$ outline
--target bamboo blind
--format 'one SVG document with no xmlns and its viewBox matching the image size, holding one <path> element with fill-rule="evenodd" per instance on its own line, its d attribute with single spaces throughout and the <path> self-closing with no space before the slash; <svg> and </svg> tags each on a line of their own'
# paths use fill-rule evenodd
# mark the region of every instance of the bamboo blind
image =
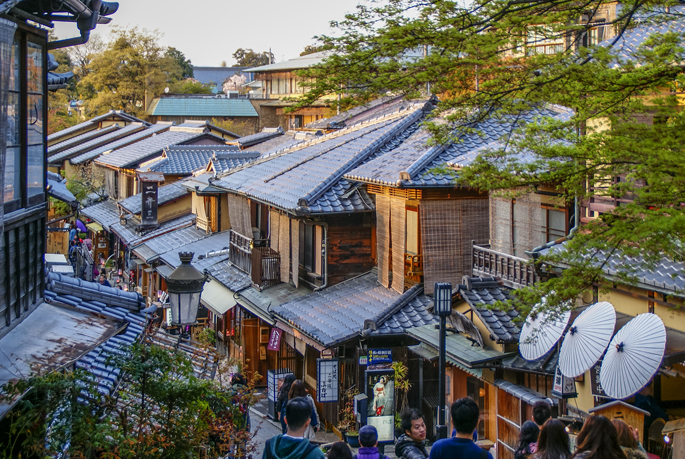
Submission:
<svg viewBox="0 0 685 459">
<path fill-rule="evenodd" d="M 271 248 L 277 252 L 279 251 L 279 241 L 280 235 L 279 230 L 280 216 L 278 212 L 272 209 L 271 208 L 269 218 L 269 232 L 270 244 Z"/>
<path fill-rule="evenodd" d="M 379 282 L 385 287 L 389 287 L 389 276 L 390 268 L 389 264 L 390 250 L 390 219 L 391 215 L 390 200 L 390 196 L 378 195 L 376 199 L 377 229 L 376 227 L 377 253 Z"/>
<path fill-rule="evenodd" d="M 466 275 L 471 276 L 473 263 L 472 256 L 472 245 L 474 240 L 478 244 L 487 244 L 489 239 L 489 202 L 487 198 L 482 199 L 466 199 L 461 201 L 462 211 L 462 232 L 461 236 L 462 252 L 462 273 L 459 277 Z"/>
<path fill-rule="evenodd" d="M 487 242 L 489 230 L 488 199 L 465 199 L 463 200 L 442 200 L 422 201 L 420 207 L 420 219 L 422 238 L 422 245 L 425 291 L 428 295 L 434 293 L 434 282 L 449 282 L 455 285 L 460 283 L 463 275 L 471 275 L 471 246 L 473 239 L 480 243 Z"/>
<path fill-rule="evenodd" d="M 299 234 L 299 220 L 293 220 L 290 220 L 291 224 L 292 255 L 292 279 L 295 287 L 298 287 L 299 281 L 299 241 L 300 243 Z"/>
<path fill-rule="evenodd" d="M 490 238 L 491 248 L 496 251 L 502 252 L 508 254 L 513 254 L 512 227 L 512 200 L 498 197 L 490 197 Z"/>
<path fill-rule="evenodd" d="M 253 238 L 250 207 L 246 198 L 232 194 L 228 194 L 229 215 L 233 231 L 238 233 L 247 238 L 251 239 Z"/>
<path fill-rule="evenodd" d="M 463 246 L 460 242 L 461 206 L 461 201 L 454 200 L 422 201 L 419 207 L 422 243 L 424 278 L 424 289 L 427 294 L 434 294 L 434 282 L 450 282 L 455 285 L 460 283 L 459 268 L 463 253 Z"/>
<path fill-rule="evenodd" d="M 392 246 L 392 270 L 393 274 L 392 285 L 392 289 L 400 293 L 404 293 L 404 269 L 406 221 L 405 201 L 403 198 L 395 197 L 391 197 L 391 224 Z"/>
<path fill-rule="evenodd" d="M 287 215 L 280 215 L 279 230 L 279 246 L 282 250 L 280 252 L 281 281 L 287 283 L 290 279 L 290 235 L 290 220 Z"/>
<path fill-rule="evenodd" d="M 541 196 L 534 193 L 529 193 L 521 197 L 517 197 L 514 206 L 514 222 L 515 228 L 514 235 L 515 239 L 514 244 L 514 255 L 521 257 L 527 258 L 526 251 L 530 251 L 546 242 L 543 237 L 541 229 L 542 229 L 541 214 L 542 210 L 541 205 Z"/>
<path fill-rule="evenodd" d="M 200 196 L 193 192 L 192 197 L 192 207 L 195 214 L 198 217 L 205 220 L 207 219 L 206 212 L 204 197 Z"/>
</svg>

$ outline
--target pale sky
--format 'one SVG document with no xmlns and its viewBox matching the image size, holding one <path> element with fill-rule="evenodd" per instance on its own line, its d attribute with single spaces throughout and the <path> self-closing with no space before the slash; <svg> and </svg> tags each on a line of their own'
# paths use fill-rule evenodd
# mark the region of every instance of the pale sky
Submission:
<svg viewBox="0 0 685 459">
<path fill-rule="evenodd" d="M 111 24 L 127 27 L 137 26 L 151 31 L 157 30 L 161 33 L 160 42 L 163 46 L 171 46 L 180 50 L 197 66 L 219 66 L 224 59 L 230 67 L 234 62 L 232 55 L 238 48 L 250 48 L 258 52 L 267 51 L 270 47 L 277 62 L 297 57 L 306 45 L 314 43 L 313 36 L 333 33 L 328 24 L 332 20 L 343 21 L 345 13 L 353 12 L 360 0 L 263 0 L 257 1 L 211 0 L 119 0 L 120 6 L 118 12 L 111 16 L 113 20 Z M 75 24 L 57 24 L 55 31 L 59 38 L 69 38 L 78 34 Z M 94 32 L 106 39 L 109 34 L 109 26 L 98 25 Z"/>
</svg>

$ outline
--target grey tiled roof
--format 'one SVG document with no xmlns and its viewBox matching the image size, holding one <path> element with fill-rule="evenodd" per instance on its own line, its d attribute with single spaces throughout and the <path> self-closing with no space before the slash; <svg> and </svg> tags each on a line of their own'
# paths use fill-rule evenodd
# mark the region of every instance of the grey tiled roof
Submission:
<svg viewBox="0 0 685 459">
<path fill-rule="evenodd" d="M 381 325 L 378 329 L 371 332 L 370 336 L 381 335 L 392 335 L 405 334 L 406 330 L 410 328 L 439 323 L 437 318 L 428 311 L 428 307 L 432 306 L 433 302 L 428 296 L 423 295 L 419 295 L 412 300 L 405 306 L 393 315 Z"/>
<path fill-rule="evenodd" d="M 219 233 L 216 233 L 208 237 L 203 238 L 191 243 L 176 247 L 163 253 L 160 257 L 161 261 L 174 268 L 178 267 L 181 263 L 178 254 L 181 252 L 194 252 L 195 255 L 192 262 L 193 266 L 201 272 L 220 261 L 228 259 L 228 255 L 221 257 L 214 257 L 199 259 L 199 256 L 208 252 L 228 248 L 229 244 L 229 231 Z"/>
<path fill-rule="evenodd" d="M 252 80 L 252 74 L 244 72 L 247 67 L 201 67 L 193 66 L 193 78 L 197 79 L 200 83 L 205 84 L 213 83 L 217 85 L 220 91 L 222 85 L 227 79 L 236 74 L 241 74 L 245 75 L 248 82 Z"/>
<path fill-rule="evenodd" d="M 128 324 L 125 331 L 108 339 L 76 362 L 76 367 L 90 372 L 99 392 L 105 395 L 111 395 L 116 388 L 118 384 L 121 371 L 108 362 L 110 358 L 136 342 L 143 333 L 146 322 L 145 314 L 140 312 L 133 312 L 120 306 L 111 304 L 108 300 L 110 294 L 116 293 L 123 297 L 138 301 L 143 308 L 145 304 L 143 297 L 139 294 L 101 286 L 97 283 L 74 279 L 80 283 L 65 284 L 61 282 L 64 278 L 51 273 L 48 278 L 45 293 L 46 302 L 66 304 L 80 311 L 112 318 L 120 323 Z M 97 300 L 92 299 L 95 294 L 99 296 Z M 100 292 L 107 292 L 104 296 Z"/>
<path fill-rule="evenodd" d="M 251 286 L 252 282 L 250 276 L 234 266 L 228 260 L 223 260 L 208 267 L 207 270 L 208 274 L 230 290 L 234 292 L 239 292 Z"/>
<path fill-rule="evenodd" d="M 288 211 L 302 213 L 352 212 L 372 209 L 363 195 L 357 190 L 351 189 L 351 184 L 342 178 L 343 174 L 363 163 L 388 144 L 412 131 L 423 117 L 422 106 L 413 110 L 407 110 L 348 128 L 258 160 L 229 173 L 214 182 L 216 186 L 254 198 Z"/>
<path fill-rule="evenodd" d="M 506 287 L 500 286 L 495 278 L 481 278 L 475 277 L 470 279 L 469 284 L 465 288 L 462 284 L 459 291 L 462 296 L 481 320 L 492 336 L 498 341 L 500 340 L 506 343 L 518 342 L 520 330 L 518 326 L 512 321 L 520 316 L 516 310 L 503 311 L 498 309 L 491 309 L 486 306 L 493 306 L 496 301 L 504 301 L 508 299 L 510 290 Z"/>
<path fill-rule="evenodd" d="M 49 146 L 47 150 L 48 159 L 50 160 L 60 152 L 89 141 L 97 137 L 108 134 L 121 128 L 118 124 L 114 124 L 105 127 L 91 130 L 67 139 L 61 142 L 55 143 Z"/>
<path fill-rule="evenodd" d="M 133 249 L 135 254 L 148 263 L 156 259 L 168 251 L 177 249 L 207 237 L 206 232 L 198 229 L 194 226 L 184 228 L 159 236 Z"/>
<path fill-rule="evenodd" d="M 258 292 L 255 288 L 248 288 L 239 292 L 237 302 L 242 306 L 270 324 L 274 323 L 271 312 L 274 307 L 297 299 L 311 293 L 311 291 L 301 286 L 297 288 L 288 283 L 281 283 Z"/>
<path fill-rule="evenodd" d="M 81 154 L 68 160 L 72 164 L 80 164 L 94 159 L 108 151 L 122 148 L 146 138 L 151 137 L 152 135 L 169 129 L 171 125 L 165 124 L 156 124 L 158 125 L 147 126 L 144 130 L 131 133 L 125 137 L 111 142 Z"/>
<path fill-rule="evenodd" d="M 398 106 L 409 103 L 405 101 L 403 96 L 395 97 L 386 96 L 369 102 L 365 104 L 345 111 L 337 115 L 327 118 L 320 119 L 307 124 L 305 128 L 338 129 L 358 123 L 380 115 L 389 110 L 397 110 Z"/>
<path fill-rule="evenodd" d="M 326 347 L 338 344 L 362 333 L 365 329 L 379 331 L 389 319 L 390 323 L 384 331 L 392 334 L 404 325 L 413 326 L 411 320 L 403 320 L 400 316 L 392 317 L 408 306 L 425 310 L 426 299 L 409 305 L 423 290 L 417 285 L 403 294 L 401 294 L 378 283 L 378 275 L 376 270 L 313 293 L 287 303 L 271 308 L 272 313 L 281 320 Z"/>
<path fill-rule="evenodd" d="M 121 111 L 112 111 L 93 118 L 77 125 L 61 130 L 49 135 L 47 138 L 48 142 L 79 132 L 83 130 L 95 129 L 100 121 L 106 120 L 110 118 L 119 118 L 128 122 L 141 122 L 147 124 L 149 124 L 133 116 Z"/>
<path fill-rule="evenodd" d="M 260 132 L 250 135 L 242 137 L 232 142 L 244 148 L 254 146 L 262 143 L 273 138 L 279 137 L 285 134 L 282 128 L 279 127 L 275 129 L 273 128 L 265 128 Z"/>
<path fill-rule="evenodd" d="M 67 149 L 53 155 L 48 158 L 48 162 L 52 164 L 61 162 L 67 159 L 73 158 L 103 147 L 111 148 L 110 144 L 132 134 L 145 131 L 145 127 L 140 123 L 132 123 L 122 128 L 114 125 L 98 131 L 100 135 L 88 141 L 77 144 Z"/>
<path fill-rule="evenodd" d="M 681 3 L 669 7 L 668 13 L 662 6 L 652 10 L 641 18 L 636 26 L 625 31 L 614 46 L 614 48 L 618 53 L 618 60 L 617 65 L 638 59 L 639 48 L 652 36 L 656 34 L 672 33 L 676 33 L 680 35 L 680 40 L 684 39 L 683 32 L 685 29 L 685 6 Z M 600 43 L 600 46 L 610 47 L 616 38 L 612 38 Z M 681 52 L 681 61 L 684 56 Z"/>
<path fill-rule="evenodd" d="M 608 258 L 605 263 L 606 254 L 603 252 L 593 253 L 593 257 L 595 264 L 603 264 L 603 271 L 607 277 L 618 279 L 620 272 L 636 278 L 639 287 L 685 298 L 685 263 L 678 262 L 663 258 L 654 269 L 649 269 L 641 257 L 631 257 L 616 253 Z M 559 244 L 550 243 L 538 253 L 542 255 L 561 252 L 565 250 L 566 241 Z"/>
<path fill-rule="evenodd" d="M 161 154 L 163 149 L 171 145 L 181 144 L 206 135 L 205 133 L 190 132 L 183 130 L 176 130 L 172 129 L 142 140 L 99 157 L 96 162 L 104 165 L 121 168 L 132 168 L 136 167 L 141 163 Z"/>
<path fill-rule="evenodd" d="M 182 186 L 180 182 L 175 182 L 171 184 L 159 187 L 158 192 L 158 206 L 161 206 L 167 203 L 180 198 L 190 193 L 186 188 Z M 119 201 L 119 205 L 125 210 L 133 214 L 140 214 L 142 207 L 142 193 L 140 193 Z"/>
<path fill-rule="evenodd" d="M 197 216 L 191 213 L 175 219 L 162 223 L 154 230 L 141 233 L 136 230 L 137 223 L 130 219 L 124 227 L 118 222 L 110 226 L 110 230 L 120 238 L 128 248 L 131 248 L 145 242 L 146 241 L 167 233 L 173 231 L 193 225 Z"/>
<path fill-rule="evenodd" d="M 409 141 L 361 166 L 345 174 L 346 179 L 395 187 L 439 187 L 454 186 L 454 175 L 449 173 L 435 173 L 435 169 L 447 166 L 465 166 L 471 163 L 476 156 L 486 148 L 501 148 L 500 139 L 511 134 L 514 129 L 541 117 L 551 117 L 565 119 L 571 116 L 571 111 L 563 107 L 549 105 L 542 109 L 533 109 L 515 118 L 505 116 L 498 119 L 492 116 L 471 127 L 477 131 L 461 136 L 458 143 L 452 143 L 442 146 L 426 146 L 427 133 L 420 132 L 412 136 Z"/>
<path fill-rule="evenodd" d="M 528 361 L 526 360 L 518 354 L 510 358 L 504 359 L 502 363 L 503 368 L 516 371 L 530 372 L 554 375 L 558 361 L 558 349 L 555 345 L 550 352 L 536 360 L 532 361 Z"/>
<path fill-rule="evenodd" d="M 211 159 L 214 158 L 230 167 L 236 167 L 248 161 L 259 157 L 259 154 L 253 153 L 241 152 L 237 146 L 231 145 L 203 146 L 177 146 L 171 146 L 165 150 L 162 159 L 140 169 L 161 172 L 168 175 L 189 175 L 193 172 L 207 167 Z"/>
<path fill-rule="evenodd" d="M 119 222 L 119 209 L 117 203 L 114 201 L 108 200 L 85 208 L 80 211 L 81 214 L 100 224 L 106 231 L 110 232 L 110 226 L 118 222 Z"/>
<path fill-rule="evenodd" d="M 244 151 L 258 152 L 263 156 L 269 156 L 279 151 L 284 150 L 305 141 L 305 139 L 297 138 L 295 136 L 295 132 L 290 132 L 289 132 L 281 136 L 274 137 L 259 144 L 244 148 Z"/>
</svg>

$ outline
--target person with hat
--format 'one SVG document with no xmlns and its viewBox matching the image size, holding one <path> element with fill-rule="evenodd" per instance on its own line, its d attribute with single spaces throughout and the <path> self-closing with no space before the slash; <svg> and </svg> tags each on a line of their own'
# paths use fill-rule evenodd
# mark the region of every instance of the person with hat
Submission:
<svg viewBox="0 0 685 459">
<path fill-rule="evenodd" d="M 369 425 L 364 425 L 359 431 L 359 442 L 361 446 L 357 454 L 355 454 L 354 459 L 387 459 L 387 457 L 380 453 L 377 448 L 378 442 L 378 433 L 376 427 Z"/>
</svg>

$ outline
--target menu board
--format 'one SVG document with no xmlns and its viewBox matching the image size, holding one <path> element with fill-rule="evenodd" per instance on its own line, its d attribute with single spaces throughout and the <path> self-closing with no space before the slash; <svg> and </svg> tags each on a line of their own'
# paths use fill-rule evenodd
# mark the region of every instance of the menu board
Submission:
<svg viewBox="0 0 685 459">
<path fill-rule="evenodd" d="M 339 402 L 339 359 L 317 359 L 317 398 L 320 403 L 331 402 Z"/>
</svg>

